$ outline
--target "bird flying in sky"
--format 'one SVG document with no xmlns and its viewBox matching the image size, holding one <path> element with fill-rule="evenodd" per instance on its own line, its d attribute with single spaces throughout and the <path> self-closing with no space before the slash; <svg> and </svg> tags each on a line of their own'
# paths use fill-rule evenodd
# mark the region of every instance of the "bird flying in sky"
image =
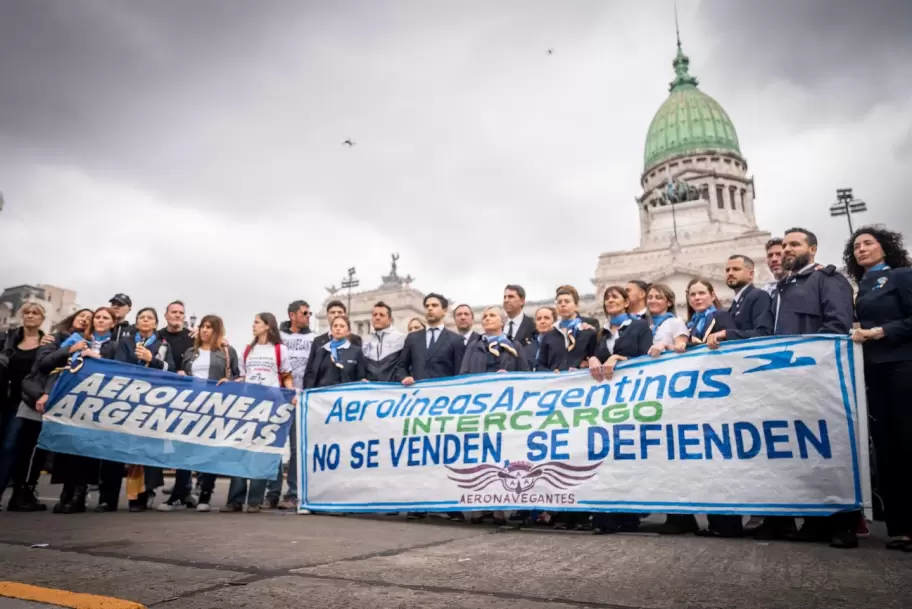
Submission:
<svg viewBox="0 0 912 609">
<path fill-rule="evenodd" d="M 355 145 L 355 141 L 354 143 L 351 139 L 344 140 L 342 144 L 348 147 L 351 147 Z"/>
</svg>

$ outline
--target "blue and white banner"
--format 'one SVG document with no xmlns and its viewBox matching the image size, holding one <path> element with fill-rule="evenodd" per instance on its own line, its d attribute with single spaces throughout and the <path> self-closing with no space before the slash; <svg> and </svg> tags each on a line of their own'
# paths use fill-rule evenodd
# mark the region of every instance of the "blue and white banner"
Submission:
<svg viewBox="0 0 912 609">
<path fill-rule="evenodd" d="M 683 354 L 639 358 L 619 364 L 611 381 L 595 382 L 587 372 L 474 375 L 420 383 L 410 387 L 391 384 L 355 384 L 308 390 L 298 417 L 300 509 L 349 512 L 394 511 L 553 510 L 818 516 L 870 506 L 867 428 L 860 350 L 843 336 L 764 337 L 728 343 L 713 352 L 703 346 Z"/>
<path fill-rule="evenodd" d="M 292 391 L 250 384 L 227 382 L 217 387 L 215 382 L 107 360 L 86 359 L 79 371 L 62 373 L 49 398 L 39 442 L 44 449 L 132 464 L 181 469 L 256 479 L 273 479 L 276 474 L 293 420 Z"/>
</svg>

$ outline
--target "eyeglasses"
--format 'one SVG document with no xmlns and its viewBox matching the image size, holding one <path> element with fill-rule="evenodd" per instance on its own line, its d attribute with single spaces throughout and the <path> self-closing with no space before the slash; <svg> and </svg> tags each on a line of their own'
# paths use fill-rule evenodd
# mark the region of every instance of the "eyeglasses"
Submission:
<svg viewBox="0 0 912 609">
<path fill-rule="evenodd" d="M 308 317 L 313 315 L 311 311 L 306 311 L 302 313 L 303 315 Z"/>
</svg>

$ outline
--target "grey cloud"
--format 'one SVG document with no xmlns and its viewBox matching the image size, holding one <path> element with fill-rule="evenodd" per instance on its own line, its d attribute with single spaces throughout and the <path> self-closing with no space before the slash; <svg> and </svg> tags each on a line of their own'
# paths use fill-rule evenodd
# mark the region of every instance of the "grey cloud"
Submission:
<svg viewBox="0 0 912 609">
<path fill-rule="evenodd" d="M 706 0 L 699 9 L 700 31 L 713 43 L 712 64 L 725 78 L 729 78 L 748 91 L 783 80 L 812 94 L 812 106 L 799 109 L 803 117 L 816 117 L 821 123 L 832 117 L 853 119 L 862 116 L 878 103 L 907 101 L 912 95 L 908 74 L 912 56 L 912 3 L 905 0 L 770 0 L 762 2 L 751 0 Z"/>
</svg>

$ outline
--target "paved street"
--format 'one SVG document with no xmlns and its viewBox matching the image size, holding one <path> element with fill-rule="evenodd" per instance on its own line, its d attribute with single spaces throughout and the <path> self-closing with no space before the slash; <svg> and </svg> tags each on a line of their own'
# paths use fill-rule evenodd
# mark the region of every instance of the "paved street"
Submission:
<svg viewBox="0 0 912 609">
<path fill-rule="evenodd" d="M 553 609 L 591 607 L 608 609 L 677 608 L 907 608 L 912 582 L 912 555 L 883 550 L 883 538 L 864 539 L 858 551 L 840 551 L 817 545 L 674 537 L 643 533 L 597 537 L 590 534 L 544 530 L 502 531 L 490 525 L 462 525 L 435 519 L 412 524 L 399 517 L 354 517 L 302 516 L 275 511 L 250 514 L 175 512 L 60 515 L 4 513 L 0 517 L 0 579 L 136 601 L 150 607 L 191 609 L 257 607 L 281 608 L 384 608 L 483 607 L 487 609 Z M 44 486 L 39 495 L 50 499 L 59 487 Z M 218 486 L 223 493 L 227 486 L 221 479 Z M 222 495 L 212 505 L 225 502 Z"/>
</svg>

